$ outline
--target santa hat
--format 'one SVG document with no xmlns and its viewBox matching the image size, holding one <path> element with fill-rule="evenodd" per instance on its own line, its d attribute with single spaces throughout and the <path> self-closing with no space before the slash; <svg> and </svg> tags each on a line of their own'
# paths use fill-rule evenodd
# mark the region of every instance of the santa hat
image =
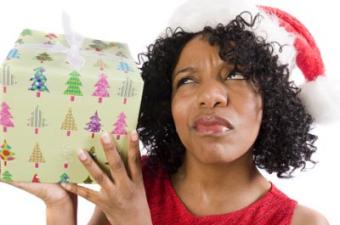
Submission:
<svg viewBox="0 0 340 225">
<path fill-rule="evenodd" d="M 273 45 L 275 54 L 279 56 L 279 63 L 288 65 L 292 77 L 295 72 L 294 68 L 298 67 L 304 76 L 305 81 L 301 88 L 300 98 L 304 104 L 307 110 L 318 123 L 323 123 L 338 120 L 340 119 L 340 80 L 331 80 L 325 76 L 325 69 L 320 52 L 312 36 L 305 26 L 294 17 L 279 9 L 266 6 L 257 6 L 252 0 L 188 0 L 175 11 L 170 20 L 170 27 L 173 29 L 180 27 L 187 32 L 197 32 L 202 31 L 205 26 L 216 27 L 218 23 L 227 24 L 242 12 L 250 12 L 252 16 L 261 15 L 254 26 L 248 29 L 255 33 L 255 35 L 263 37 L 269 43 L 276 42 L 286 47 L 282 48 L 277 45 Z"/>
</svg>

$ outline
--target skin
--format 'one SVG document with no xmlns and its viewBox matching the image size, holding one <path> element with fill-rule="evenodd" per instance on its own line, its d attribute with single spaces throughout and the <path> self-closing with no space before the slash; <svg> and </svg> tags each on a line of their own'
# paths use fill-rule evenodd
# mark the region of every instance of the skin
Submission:
<svg viewBox="0 0 340 225">
<path fill-rule="evenodd" d="M 58 184 L 31 183 L 12 182 L 8 184 L 23 190 L 34 195 L 40 199 L 45 203 L 46 207 L 46 224 L 51 225 L 56 225 L 60 224 L 67 225 L 72 225 L 77 224 L 77 219 L 76 215 L 77 207 L 77 196 L 74 194 L 68 192 Z"/>
<path fill-rule="evenodd" d="M 14 183 L 9 183 L 36 196 L 45 202 L 47 209 L 47 225 L 72 225 L 76 224 L 76 205 L 74 197 L 78 195 L 97 205 L 95 211 L 88 225 L 103 225 L 107 224 L 116 225 L 133 225 L 137 224 L 146 225 L 152 225 L 151 216 L 146 197 L 141 168 L 140 153 L 138 145 L 138 136 L 134 131 L 129 137 L 127 165 L 126 168 L 119 154 L 110 134 L 106 133 L 101 137 L 101 141 L 111 172 L 112 179 L 102 171 L 96 163 L 92 159 L 86 151 L 80 150 L 78 155 L 79 159 L 92 176 L 100 186 L 100 191 L 96 191 L 74 184 L 62 184 L 62 186 L 55 184 Z"/>
<path fill-rule="evenodd" d="M 270 184 L 259 172 L 253 163 L 250 148 L 256 139 L 260 127 L 262 116 L 262 99 L 253 86 L 240 74 L 232 73 L 234 66 L 226 64 L 218 55 L 218 47 L 212 46 L 199 35 L 187 43 L 182 52 L 173 74 L 172 112 L 177 132 L 186 149 L 185 160 L 179 171 L 173 178 L 173 182 L 176 192 L 190 211 L 196 215 L 219 214 L 233 211 L 244 207 L 255 201 L 270 189 Z M 213 134 L 199 133 L 194 126 L 196 119 L 206 115 L 215 115 L 229 120 L 233 127 L 230 131 Z M 221 131 L 224 126 L 220 126 Z"/>
<path fill-rule="evenodd" d="M 145 192 L 141 167 L 140 151 L 138 145 L 138 137 L 135 132 L 129 136 L 128 164 L 126 169 L 116 148 L 116 146 L 112 141 L 112 137 L 106 132 L 102 137 L 102 143 L 105 154 L 108 161 L 111 172 L 112 180 L 108 177 L 92 159 L 86 151 L 79 151 L 79 158 L 85 167 L 101 188 L 99 192 L 74 184 L 63 184 L 63 186 L 66 190 L 82 197 L 95 204 L 105 215 L 108 221 L 112 225 L 133 225 L 137 224 L 148 225 L 152 224 L 150 211 L 148 205 Z"/>
<path fill-rule="evenodd" d="M 270 188 L 270 184 L 258 171 L 252 160 L 251 148 L 258 134 L 262 117 L 262 99 L 252 84 L 242 78 L 242 74 L 232 73 L 233 67 L 220 59 L 218 55 L 218 47 L 209 45 L 200 35 L 187 43 L 182 51 L 173 75 L 172 113 L 178 134 L 186 149 L 184 162 L 177 172 L 171 179 L 178 196 L 192 214 L 199 216 L 228 213 L 245 207 L 262 197 Z M 65 185 L 61 187 L 56 185 L 13 184 L 41 198 L 47 205 L 47 220 L 49 225 L 66 224 L 75 224 L 76 204 L 72 193 L 83 197 L 96 205 L 96 209 L 88 225 L 101 225 L 110 223 L 114 225 L 125 224 L 143 224 L 148 225 L 152 224 L 150 212 L 146 198 L 140 165 L 140 155 L 138 145 L 138 137 L 134 135 L 129 135 L 128 165 L 125 167 L 110 136 L 104 135 L 101 140 L 113 176 L 112 180 L 100 169 L 86 152 L 80 151 L 79 158 L 85 167 L 101 187 L 99 192 L 94 191 L 74 184 Z M 298 204 L 292 219 L 292 225 L 325 225 L 329 224 L 322 214 Z M 223 130 L 223 126 L 206 127 L 202 130 L 198 129 L 195 123 L 197 119 L 208 115 L 218 116 L 229 120 L 233 128 L 228 131 Z M 214 132 L 206 132 L 213 128 Z"/>
<path fill-rule="evenodd" d="M 216 46 L 212 46 L 201 36 L 197 36 L 187 43 L 181 53 L 173 74 L 172 112 L 177 132 L 186 149 L 185 160 L 177 173 L 171 178 L 177 194 L 190 212 L 197 216 L 228 213 L 245 207 L 263 196 L 270 189 L 270 183 L 259 173 L 252 160 L 251 148 L 258 134 L 262 117 L 262 98 L 251 83 L 241 78 L 242 76 L 232 73 L 233 67 L 220 59 L 218 53 L 220 49 Z M 197 117 L 208 114 L 221 116 L 229 120 L 233 125 L 233 131 L 222 133 L 216 135 L 198 132 L 193 123 Z M 329 224 L 322 214 L 298 204 L 292 219 L 292 225 L 311 224 L 325 225 Z"/>
</svg>

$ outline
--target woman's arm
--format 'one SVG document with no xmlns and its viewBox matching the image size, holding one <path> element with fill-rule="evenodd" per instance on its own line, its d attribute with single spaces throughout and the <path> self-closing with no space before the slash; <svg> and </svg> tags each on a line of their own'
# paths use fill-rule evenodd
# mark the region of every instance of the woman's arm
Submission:
<svg viewBox="0 0 340 225">
<path fill-rule="evenodd" d="M 110 223 L 115 224 L 134 225 L 138 224 L 147 225 L 152 225 L 152 220 L 144 185 L 141 164 L 141 158 L 138 143 L 138 137 L 136 132 L 133 132 L 129 135 L 127 161 L 127 168 L 124 164 L 116 147 L 116 143 L 114 143 L 110 134 L 106 133 L 102 136 L 101 140 L 106 157 L 108 162 L 112 177 L 109 177 L 95 162 L 86 151 L 81 150 L 79 153 L 79 158 L 80 160 L 100 187 L 100 191 L 96 191 L 85 187 L 74 184 L 61 184 L 65 189 L 86 199 L 93 203 L 101 209 Z"/>
<path fill-rule="evenodd" d="M 304 224 L 313 225 L 329 225 L 329 223 L 325 217 L 321 214 L 318 212 L 314 210 L 301 205 L 297 205 L 292 220 L 291 225 L 300 225 Z"/>
<path fill-rule="evenodd" d="M 65 199 L 58 201 L 60 202 L 55 202 L 52 204 L 46 203 L 46 224 L 49 225 L 76 225 L 77 223 L 77 198 L 76 196 L 71 199 Z"/>
<path fill-rule="evenodd" d="M 109 223 L 105 215 L 99 208 L 99 207 L 96 206 L 93 214 L 89 222 L 88 221 L 88 225 L 109 225 Z"/>
<path fill-rule="evenodd" d="M 67 192 L 58 184 L 33 183 L 15 182 L 6 182 L 6 183 L 21 189 L 29 193 L 34 195 L 40 199 L 45 203 L 46 207 L 46 215 L 47 225 L 76 225 L 77 223 L 76 215 L 77 211 L 77 196 L 71 193 Z"/>
</svg>

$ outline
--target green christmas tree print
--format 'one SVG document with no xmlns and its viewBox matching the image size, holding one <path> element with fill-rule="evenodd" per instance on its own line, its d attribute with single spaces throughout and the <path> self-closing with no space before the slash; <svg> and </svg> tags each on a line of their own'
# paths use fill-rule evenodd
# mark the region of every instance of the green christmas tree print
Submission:
<svg viewBox="0 0 340 225">
<path fill-rule="evenodd" d="M 3 172 L 2 176 L 2 180 L 6 182 L 12 182 L 13 181 L 12 178 L 12 174 L 8 171 L 7 170 Z"/>
<path fill-rule="evenodd" d="M 83 182 L 83 183 L 88 184 L 92 184 L 93 182 L 93 181 L 89 175 Z"/>
<path fill-rule="evenodd" d="M 70 178 L 67 173 L 63 173 L 60 177 L 59 183 L 69 183 L 70 182 Z"/>
<path fill-rule="evenodd" d="M 21 33 L 21 36 L 31 36 L 32 34 L 32 30 L 28 29 L 24 29 Z"/>
<path fill-rule="evenodd" d="M 79 77 L 80 77 L 80 75 L 77 71 L 73 71 L 69 74 L 69 78 L 67 82 L 66 81 L 67 88 L 64 92 L 65 95 L 70 95 L 70 100 L 74 102 L 75 96 L 83 96 L 82 92 L 81 92 L 80 88 L 82 85 L 82 84 Z"/>
</svg>

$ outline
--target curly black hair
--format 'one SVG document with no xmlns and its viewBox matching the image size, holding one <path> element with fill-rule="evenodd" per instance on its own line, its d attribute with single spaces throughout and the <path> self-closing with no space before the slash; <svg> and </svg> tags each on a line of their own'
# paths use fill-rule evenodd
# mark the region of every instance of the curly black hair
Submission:
<svg viewBox="0 0 340 225">
<path fill-rule="evenodd" d="M 149 157 L 149 162 L 153 165 L 162 166 L 169 175 L 174 174 L 183 162 L 185 149 L 178 136 L 171 113 L 172 73 L 178 61 L 180 53 L 187 42 L 197 35 L 202 35 L 210 44 L 219 46 L 219 56 L 225 61 L 241 68 L 248 80 L 256 86 L 263 99 L 263 118 L 258 136 L 252 148 L 254 164 L 270 173 L 276 172 L 279 178 L 289 178 L 297 168 L 305 169 L 307 162 L 317 163 L 310 158 L 316 150 L 314 143 L 318 137 L 310 133 L 313 121 L 311 115 L 307 113 L 298 96 L 300 90 L 293 82 L 289 81 L 289 74 L 288 65 L 283 65 L 278 62 L 278 56 L 273 53 L 274 45 L 285 48 L 278 43 L 267 43 L 264 38 L 257 36 L 249 29 L 255 25 L 260 15 L 253 16 L 248 12 L 243 12 L 227 25 L 219 24 L 215 27 L 205 27 L 202 31 L 194 33 L 185 32 L 181 27 L 174 30 L 167 28 L 165 34 L 148 47 L 147 52 L 139 54 L 139 59 L 143 64 L 141 65 L 142 77 L 144 81 L 144 88 L 137 129 L 141 140 L 147 150 Z"/>
</svg>

